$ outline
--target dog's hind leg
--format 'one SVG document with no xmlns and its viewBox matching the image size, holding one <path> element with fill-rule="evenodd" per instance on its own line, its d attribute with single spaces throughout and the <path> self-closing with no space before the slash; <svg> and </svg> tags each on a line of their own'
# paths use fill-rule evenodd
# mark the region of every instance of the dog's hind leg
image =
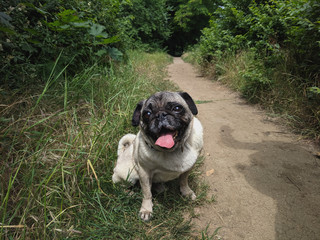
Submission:
<svg viewBox="0 0 320 240">
<path fill-rule="evenodd" d="M 112 177 L 113 182 L 116 183 L 122 181 L 127 181 L 133 184 L 137 182 L 139 178 L 137 173 L 135 169 L 133 157 L 133 144 L 136 137 L 136 135 L 132 134 L 128 134 L 126 135 L 120 139 L 118 146 L 118 157 L 116 165 L 114 169 L 114 173 Z"/>
</svg>

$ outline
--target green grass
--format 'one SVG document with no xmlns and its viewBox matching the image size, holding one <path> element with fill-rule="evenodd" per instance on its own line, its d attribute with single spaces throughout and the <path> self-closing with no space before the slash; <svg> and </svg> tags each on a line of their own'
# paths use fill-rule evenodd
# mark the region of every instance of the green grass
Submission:
<svg viewBox="0 0 320 240">
<path fill-rule="evenodd" d="M 115 185 L 110 181 L 116 158 L 117 142 L 123 134 L 138 131 L 131 126 L 131 115 L 138 101 L 157 91 L 176 89 L 167 81 L 163 80 L 166 76 L 165 66 L 172 60 L 164 53 L 147 54 L 140 52 L 130 52 L 128 64 L 117 64 L 110 67 L 92 66 L 80 72 L 77 76 L 69 79 L 66 73 L 50 77 L 44 85 L 34 86 L 14 91 L 0 88 L 1 106 L 0 130 L 1 138 L 0 152 L 1 156 L 0 175 L 0 238 L 9 239 L 161 239 L 190 239 L 191 226 L 189 220 L 183 218 L 183 212 L 199 204 L 205 197 L 205 188 L 194 181 L 190 182 L 200 197 L 193 203 L 181 197 L 174 182 L 169 184 L 169 190 L 154 197 L 154 219 L 149 222 L 142 222 L 138 217 L 142 196 L 139 188 L 135 188 L 131 191 L 121 185 Z M 196 170 L 192 179 L 196 177 Z"/>
<path fill-rule="evenodd" d="M 308 80 L 301 77 L 290 74 L 290 68 L 294 68 L 296 63 L 289 58 L 285 52 L 282 53 L 281 58 L 278 64 L 272 67 L 265 63 L 263 58 L 259 58 L 251 50 L 244 50 L 234 54 L 226 53 L 223 57 L 216 59 L 210 63 L 206 62 L 202 59 L 198 49 L 196 47 L 183 56 L 185 60 L 195 65 L 205 75 L 228 86 L 232 89 L 241 93 L 242 96 L 252 103 L 258 103 L 270 113 L 281 117 L 283 123 L 288 126 L 294 131 L 307 138 L 314 139 L 318 144 L 320 141 L 320 95 L 318 92 L 312 92 L 307 84 Z M 320 85 L 316 81 L 315 86 Z"/>
</svg>

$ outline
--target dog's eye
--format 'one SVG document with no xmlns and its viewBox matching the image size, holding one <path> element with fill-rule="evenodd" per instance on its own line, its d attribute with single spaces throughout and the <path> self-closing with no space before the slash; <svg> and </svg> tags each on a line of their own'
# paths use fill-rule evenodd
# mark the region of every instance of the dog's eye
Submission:
<svg viewBox="0 0 320 240">
<path fill-rule="evenodd" d="M 144 118 L 146 119 L 150 118 L 151 114 L 151 112 L 149 111 L 145 111 L 143 115 Z"/>
<path fill-rule="evenodd" d="M 175 106 L 174 108 L 173 106 L 173 111 L 179 113 L 181 112 L 183 108 L 180 106 Z"/>
</svg>

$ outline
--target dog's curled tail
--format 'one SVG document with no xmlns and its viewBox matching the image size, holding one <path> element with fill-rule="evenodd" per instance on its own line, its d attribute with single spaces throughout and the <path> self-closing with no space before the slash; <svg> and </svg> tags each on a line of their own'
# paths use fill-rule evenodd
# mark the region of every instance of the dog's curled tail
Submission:
<svg viewBox="0 0 320 240">
<path fill-rule="evenodd" d="M 122 153 L 131 145 L 132 145 L 134 140 L 135 140 L 136 136 L 137 135 L 131 134 L 127 134 L 121 138 L 118 145 L 117 155 L 119 156 Z"/>
</svg>

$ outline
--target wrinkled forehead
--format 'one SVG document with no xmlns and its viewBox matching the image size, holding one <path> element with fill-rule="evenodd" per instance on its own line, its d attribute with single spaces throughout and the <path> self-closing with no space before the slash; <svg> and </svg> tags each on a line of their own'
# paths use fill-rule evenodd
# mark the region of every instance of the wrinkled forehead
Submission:
<svg viewBox="0 0 320 240">
<path fill-rule="evenodd" d="M 145 107 L 160 108 L 164 108 L 169 103 L 178 103 L 183 105 L 186 106 L 186 104 L 184 100 L 179 94 L 171 92 L 158 92 L 151 96 L 145 103 Z"/>
</svg>

